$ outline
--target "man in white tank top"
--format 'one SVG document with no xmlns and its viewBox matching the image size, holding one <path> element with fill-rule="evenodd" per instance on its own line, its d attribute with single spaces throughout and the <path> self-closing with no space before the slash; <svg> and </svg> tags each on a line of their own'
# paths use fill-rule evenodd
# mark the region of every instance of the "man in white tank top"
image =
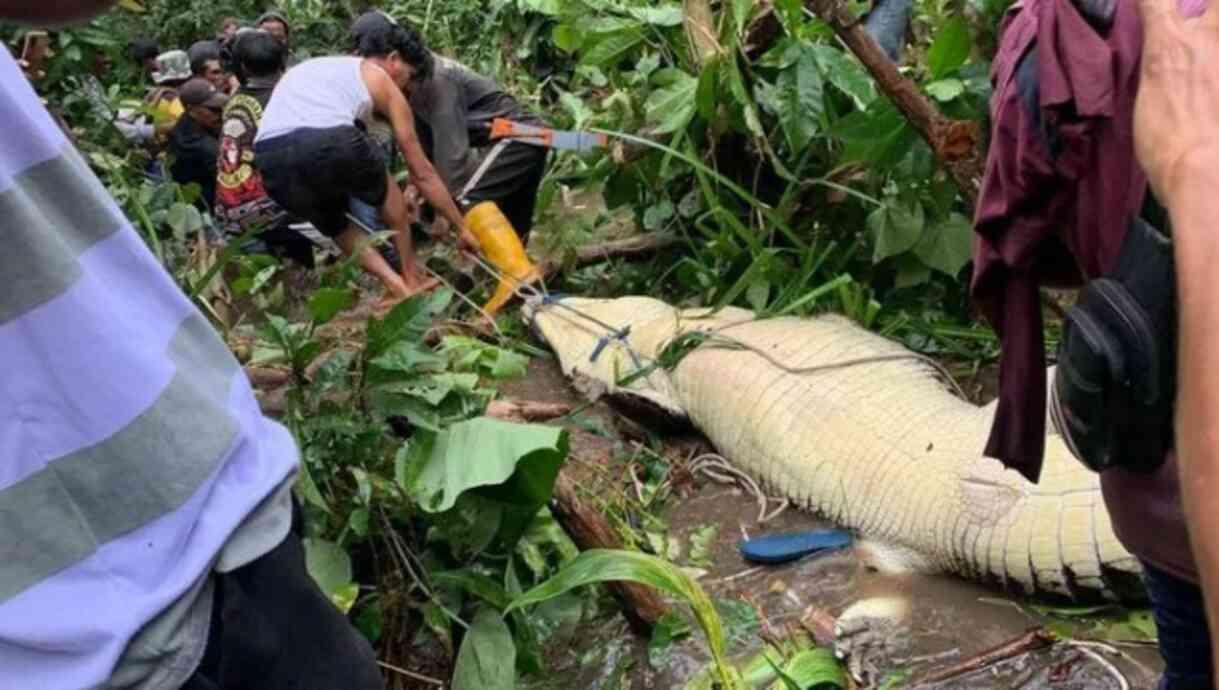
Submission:
<svg viewBox="0 0 1219 690">
<path fill-rule="evenodd" d="M 291 213 L 309 220 L 323 233 L 334 238 L 348 255 L 358 252 L 361 265 L 385 284 L 390 301 L 397 301 L 432 287 L 435 282 L 424 280 L 415 259 L 409 229 L 410 215 L 402 194 L 390 176 L 380 146 L 366 133 L 366 125 L 376 112 L 389 121 L 410 173 L 411 182 L 437 211 L 458 229 L 459 245 L 471 249 L 477 248 L 451 195 L 423 151 L 416 134 L 413 116 L 404 92 L 431 63 L 425 50 L 403 32 L 386 36 L 383 46 L 366 57 L 325 57 L 306 61 L 288 71 L 278 84 L 265 111 L 255 143 L 255 164 L 262 174 L 268 195 Z M 349 218 L 348 211 L 353 198 L 380 208 L 385 224 L 392 230 L 402 265 L 395 271 L 375 250 L 360 245 L 367 236 Z"/>
</svg>

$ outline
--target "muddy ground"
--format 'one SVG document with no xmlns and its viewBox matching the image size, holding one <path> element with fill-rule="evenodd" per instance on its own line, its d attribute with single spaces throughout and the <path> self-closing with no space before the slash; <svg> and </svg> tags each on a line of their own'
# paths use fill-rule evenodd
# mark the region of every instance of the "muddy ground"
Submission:
<svg viewBox="0 0 1219 690">
<path fill-rule="evenodd" d="M 672 550 L 678 563 L 695 567 L 702 585 L 719 601 L 750 603 L 759 616 L 728 624 L 734 658 L 745 659 L 762 647 L 761 633 L 796 624 L 812 609 L 836 615 L 861 597 L 909 592 L 913 600 L 912 651 L 896 665 L 914 676 L 941 669 L 1021 636 L 1031 628 L 1062 621 L 1033 612 L 1028 604 L 953 577 L 933 575 L 885 576 L 865 570 L 853 549 L 777 567 L 752 567 L 738 554 L 738 542 L 745 536 L 831 527 L 802 510 L 790 509 L 760 525 L 758 500 L 741 489 L 682 473 L 681 467 L 693 454 L 710 450 L 695 433 L 648 433 L 604 403 L 596 403 L 566 422 L 572 436 L 572 467 L 592 493 L 607 497 L 616 492 L 648 496 L 650 487 L 640 479 L 648 452 L 641 450 L 637 440 L 649 438 L 676 468 L 668 475 L 673 491 L 661 505 L 653 504 L 667 529 L 660 547 Z M 609 615 L 592 624 L 586 621 L 549 646 L 557 676 L 532 686 L 537 688 L 678 689 L 705 665 L 707 658 L 697 632 L 649 664 L 648 641 L 631 634 L 620 616 Z M 1122 674 L 1131 689 L 1153 688 L 1161 666 L 1153 647 L 1123 643 L 1118 656 L 1102 650 L 1059 645 L 929 687 L 949 689 L 981 688 L 1123 688 L 1122 682 L 1105 663 L 1094 660 L 1097 653 Z M 501 385 L 502 395 L 517 399 L 580 405 L 586 401 L 562 376 L 555 360 L 535 358 L 526 378 Z M 693 544 L 714 535 L 697 563 L 690 563 Z"/>
</svg>

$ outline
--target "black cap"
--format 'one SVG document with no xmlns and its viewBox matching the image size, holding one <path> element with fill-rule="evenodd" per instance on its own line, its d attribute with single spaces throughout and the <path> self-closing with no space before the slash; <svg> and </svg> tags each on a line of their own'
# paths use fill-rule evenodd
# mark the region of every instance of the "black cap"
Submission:
<svg viewBox="0 0 1219 690">
<path fill-rule="evenodd" d="M 208 80 L 194 77 L 178 88 L 178 96 L 185 108 L 189 108 L 201 106 L 216 108 L 221 108 L 226 104 L 228 99 L 226 95 L 216 89 Z"/>
</svg>

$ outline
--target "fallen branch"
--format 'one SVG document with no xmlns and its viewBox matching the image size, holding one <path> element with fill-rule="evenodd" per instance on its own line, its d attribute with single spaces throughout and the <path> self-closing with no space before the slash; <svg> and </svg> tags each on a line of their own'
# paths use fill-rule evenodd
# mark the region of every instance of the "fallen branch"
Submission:
<svg viewBox="0 0 1219 690">
<path fill-rule="evenodd" d="M 980 127 L 976 122 L 950 119 L 943 116 L 913 81 L 905 77 L 841 0 L 804 0 L 805 6 L 830 25 L 838 36 L 866 68 L 882 91 L 929 144 L 938 159 L 950 173 L 970 209 L 975 207 L 983 173 L 985 160 L 981 147 Z"/>
<path fill-rule="evenodd" d="M 574 250 L 572 258 L 576 267 L 604 262 L 613 259 L 628 259 L 647 256 L 677 245 L 681 241 L 678 236 L 667 233 L 650 233 L 632 237 L 581 246 Z M 564 270 L 568 264 L 564 257 L 556 257 L 541 261 L 541 266 L 544 276 L 548 279 Z"/>
<path fill-rule="evenodd" d="M 489 404 L 486 411 L 487 416 L 507 421 L 520 422 L 538 422 L 552 420 L 570 414 L 573 408 L 570 404 L 517 400 L 496 400 Z"/>
<path fill-rule="evenodd" d="M 593 549 L 624 549 L 623 541 L 599 510 L 587 504 L 579 495 L 574 481 L 561 471 L 556 481 L 551 506 L 552 513 L 573 540 L 582 550 Z M 620 582 L 614 582 L 607 585 L 608 589 L 622 605 L 624 614 L 634 630 L 640 634 L 649 635 L 656 622 L 668 612 L 668 607 L 662 600 L 656 590 L 639 584 Z"/>
<path fill-rule="evenodd" d="M 947 668 L 927 674 L 909 683 L 913 687 L 939 683 L 987 668 L 1030 652 L 1047 648 L 1059 641 L 1053 634 L 1041 627 L 1030 631 L 1018 638 L 964 660 Z"/>
</svg>

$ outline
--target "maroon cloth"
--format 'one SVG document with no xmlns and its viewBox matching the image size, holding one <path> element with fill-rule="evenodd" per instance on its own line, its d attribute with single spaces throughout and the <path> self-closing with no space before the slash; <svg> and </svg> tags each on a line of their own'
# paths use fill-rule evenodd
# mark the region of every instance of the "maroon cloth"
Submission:
<svg viewBox="0 0 1219 690">
<path fill-rule="evenodd" d="M 986 452 L 1035 482 L 1040 477 L 1046 428 L 1046 367 L 1039 286 L 1079 282 L 1107 273 L 1116 259 L 1130 219 L 1141 210 L 1147 182 L 1134 157 L 1132 125 L 1142 33 L 1134 0 L 1117 0 L 1111 27 L 1098 33 L 1069 0 L 1028 0 L 1016 5 L 1005 20 L 999 51 L 993 66 L 992 139 L 975 221 L 973 299 L 1001 336 L 1000 401 Z M 1102 475 L 1102 489 L 1117 537 L 1132 553 L 1164 571 L 1193 582 L 1199 581 L 1185 523 L 1175 459 L 1170 455 L 1167 463 L 1152 477 L 1112 469 Z M 1179 0 L 1183 13 L 1196 16 L 1207 0 Z"/>
<path fill-rule="evenodd" d="M 1046 428 L 1045 352 L 1039 288 L 1043 284 L 1069 284 L 1103 275 L 1116 259 L 1129 222 L 1143 204 L 1147 180 L 1134 160 L 1132 116 L 1137 87 L 1141 32 L 1134 2 L 1119 0 L 1106 36 L 1097 32 L 1069 0 L 1027 0 L 1008 13 L 992 74 L 995 89 L 991 104 L 992 140 L 975 218 L 973 299 L 1001 336 L 1000 401 L 986 452 L 1035 482 L 1040 476 Z"/>
</svg>

